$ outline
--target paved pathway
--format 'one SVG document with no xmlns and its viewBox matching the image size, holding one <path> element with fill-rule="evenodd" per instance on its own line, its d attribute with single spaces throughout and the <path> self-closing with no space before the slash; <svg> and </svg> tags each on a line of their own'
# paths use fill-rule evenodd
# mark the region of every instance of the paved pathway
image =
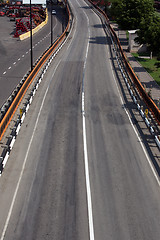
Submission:
<svg viewBox="0 0 160 240">
<path fill-rule="evenodd" d="M 114 29 L 119 37 L 119 39 L 121 43 L 122 48 L 123 48 L 128 59 L 131 65 L 134 70 L 134 71 L 140 80 L 143 86 L 145 86 L 147 92 L 149 92 L 149 90 L 151 90 L 151 94 L 152 98 L 157 105 L 160 98 L 160 87 L 151 76 L 141 65 L 141 64 L 136 61 L 136 60 L 128 50 L 128 42 L 126 36 L 126 32 L 118 29 L 114 24 L 114 26 L 112 25 L 114 28 Z"/>
</svg>

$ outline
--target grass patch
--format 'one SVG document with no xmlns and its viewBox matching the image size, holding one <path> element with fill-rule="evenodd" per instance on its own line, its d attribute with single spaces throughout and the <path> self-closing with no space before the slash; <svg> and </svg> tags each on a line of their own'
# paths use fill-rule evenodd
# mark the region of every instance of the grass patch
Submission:
<svg viewBox="0 0 160 240">
<path fill-rule="evenodd" d="M 154 57 L 151 59 L 142 58 L 142 56 L 150 56 L 146 54 L 144 54 L 132 53 L 132 54 L 136 59 L 146 70 L 160 86 L 160 61 L 157 60 L 157 57 Z"/>
</svg>

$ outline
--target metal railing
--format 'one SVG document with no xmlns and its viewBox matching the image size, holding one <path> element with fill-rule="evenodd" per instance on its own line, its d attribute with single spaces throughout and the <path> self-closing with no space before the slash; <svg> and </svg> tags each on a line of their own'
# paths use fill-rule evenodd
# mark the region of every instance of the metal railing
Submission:
<svg viewBox="0 0 160 240">
<path fill-rule="evenodd" d="M 90 0 L 88 1 L 104 16 L 109 30 L 111 35 L 114 42 L 118 45 L 119 51 L 123 60 L 125 66 L 129 75 L 137 89 L 143 100 L 146 104 L 149 110 L 153 115 L 158 124 L 159 126 L 160 124 L 160 111 L 156 104 L 154 102 L 150 97 L 145 90 L 143 86 L 134 72 L 130 64 L 129 63 L 127 58 L 123 50 L 118 37 L 111 25 L 110 26 L 109 20 L 105 12 L 96 5 Z"/>
<path fill-rule="evenodd" d="M 12 118 L 22 99 L 30 85 L 40 70 L 41 68 L 54 51 L 57 47 L 63 40 L 66 37 L 67 33 L 68 29 L 69 31 L 71 17 L 69 7 L 67 3 L 66 6 L 69 18 L 67 26 L 65 30 L 62 34 L 56 41 L 45 53 L 38 62 L 34 68 L 30 73 L 16 95 L 9 107 L 6 111 L 0 123 L 0 140 L 1 140 Z"/>
</svg>

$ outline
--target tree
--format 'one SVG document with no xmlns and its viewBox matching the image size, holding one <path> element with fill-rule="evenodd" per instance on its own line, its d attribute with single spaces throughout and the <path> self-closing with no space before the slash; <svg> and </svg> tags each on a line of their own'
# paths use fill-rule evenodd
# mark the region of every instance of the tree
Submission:
<svg viewBox="0 0 160 240">
<path fill-rule="evenodd" d="M 153 14 L 154 10 L 153 5 L 153 0 L 110 0 L 112 1 L 111 13 L 115 16 L 116 20 L 120 27 L 121 27 L 124 29 L 135 29 L 139 28 L 139 25 L 143 18 L 144 19 L 145 19 Z"/>
<path fill-rule="evenodd" d="M 137 42 L 141 44 L 146 44 L 149 48 L 149 49 L 155 53 L 160 53 L 160 17 L 155 13 L 153 14 L 147 18 L 143 18 L 139 26 L 139 30 L 137 32 L 138 37 L 136 39 Z"/>
</svg>

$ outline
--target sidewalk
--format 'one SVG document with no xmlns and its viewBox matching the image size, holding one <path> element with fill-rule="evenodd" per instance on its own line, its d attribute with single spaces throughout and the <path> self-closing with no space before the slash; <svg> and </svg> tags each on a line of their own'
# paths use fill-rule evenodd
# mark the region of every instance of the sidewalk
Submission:
<svg viewBox="0 0 160 240">
<path fill-rule="evenodd" d="M 141 65 L 141 64 L 136 61 L 136 60 L 128 50 L 128 41 L 126 37 L 126 32 L 122 30 L 118 30 L 118 28 L 117 27 L 112 25 L 116 33 L 119 38 L 121 45 L 129 61 L 129 62 L 133 69 L 136 74 L 148 93 L 150 89 L 151 91 L 151 95 L 153 100 L 157 105 L 160 98 L 160 87 L 151 76 Z"/>
</svg>

